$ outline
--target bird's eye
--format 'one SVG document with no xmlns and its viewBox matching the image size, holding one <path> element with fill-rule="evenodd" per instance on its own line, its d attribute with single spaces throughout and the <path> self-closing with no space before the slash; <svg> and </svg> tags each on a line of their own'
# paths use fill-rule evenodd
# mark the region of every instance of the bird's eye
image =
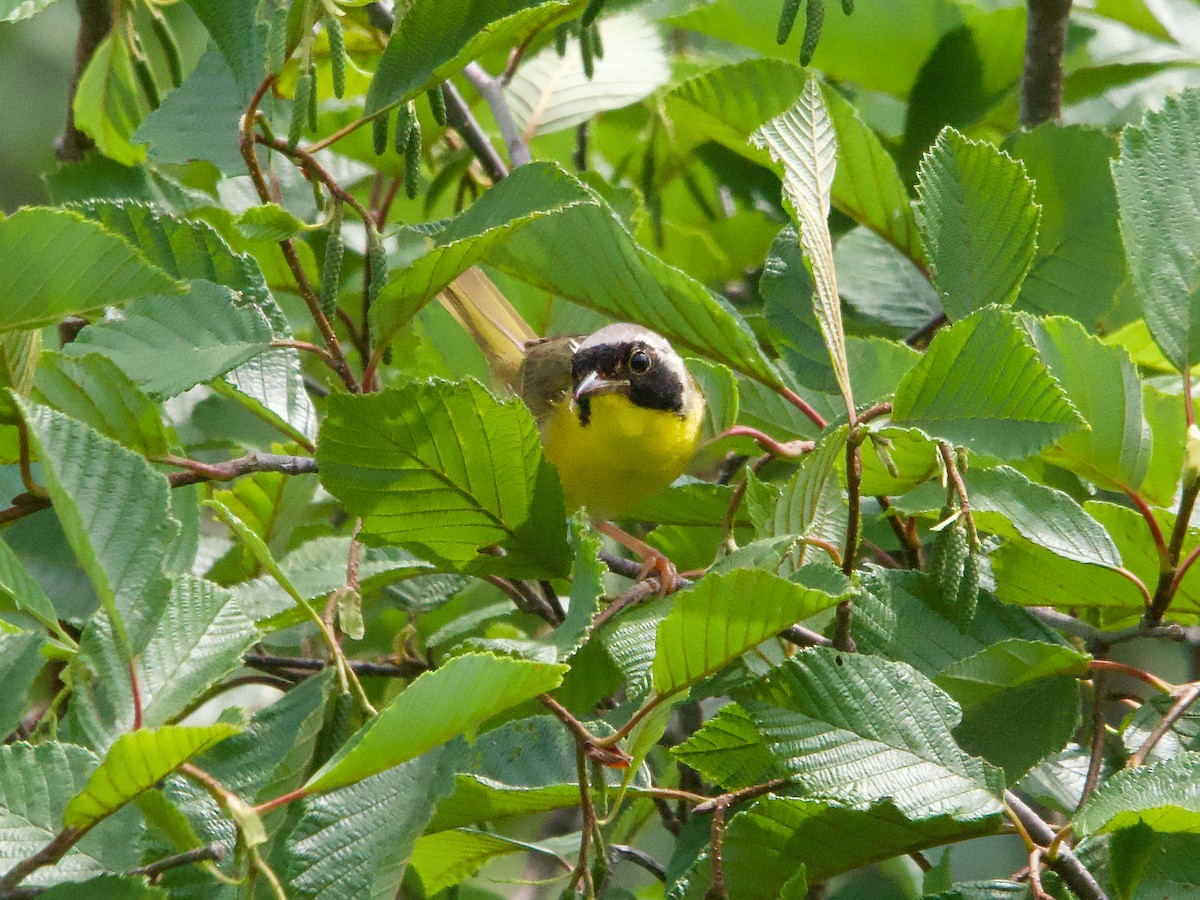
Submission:
<svg viewBox="0 0 1200 900">
<path fill-rule="evenodd" d="M 649 370 L 651 363 L 651 357 L 645 350 L 636 350 L 630 356 L 628 365 L 631 371 L 635 374 L 642 374 Z"/>
</svg>

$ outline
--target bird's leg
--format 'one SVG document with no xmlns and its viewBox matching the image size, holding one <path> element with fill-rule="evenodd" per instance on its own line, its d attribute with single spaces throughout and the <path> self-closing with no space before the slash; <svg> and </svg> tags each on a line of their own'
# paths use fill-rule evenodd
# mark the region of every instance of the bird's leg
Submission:
<svg viewBox="0 0 1200 900">
<path fill-rule="evenodd" d="M 678 572 L 672 561 L 660 551 L 626 532 L 610 522 L 593 519 L 593 524 L 597 530 L 606 535 L 638 556 L 642 561 L 642 568 L 636 580 L 643 580 L 651 574 L 657 574 L 660 582 L 659 594 L 664 595 L 672 592 L 677 588 Z"/>
</svg>

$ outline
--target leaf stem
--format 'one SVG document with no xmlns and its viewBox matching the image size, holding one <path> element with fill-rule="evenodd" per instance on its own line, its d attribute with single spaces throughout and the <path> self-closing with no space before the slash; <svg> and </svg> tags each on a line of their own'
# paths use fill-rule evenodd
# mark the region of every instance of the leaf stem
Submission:
<svg viewBox="0 0 1200 900">
<path fill-rule="evenodd" d="M 1094 659 L 1089 663 L 1089 668 L 1094 671 L 1106 670 L 1120 673 L 1139 680 L 1161 692 L 1171 694 L 1175 687 L 1169 683 L 1146 671 L 1124 663 L 1103 659 Z"/>
<path fill-rule="evenodd" d="M 752 438 L 761 448 L 775 457 L 790 459 L 797 458 L 813 450 L 816 442 L 809 440 L 799 440 L 787 442 L 782 442 L 753 427 L 741 425 L 734 425 L 723 432 L 718 438 L 743 436 Z"/>
<path fill-rule="evenodd" d="M 810 405 L 791 389 L 784 387 L 777 388 L 778 393 L 795 406 L 815 424 L 819 430 L 824 430 L 827 424 L 824 418 Z"/>
<path fill-rule="evenodd" d="M 1178 575 L 1183 544 L 1187 536 L 1190 520 L 1200 489 L 1200 476 L 1192 475 L 1187 480 L 1181 493 L 1180 501 L 1166 555 L 1165 564 L 1160 570 L 1159 578 L 1154 595 L 1144 617 L 1147 626 L 1152 627 L 1159 625 L 1174 598 L 1174 594 L 1181 580 Z"/>
</svg>

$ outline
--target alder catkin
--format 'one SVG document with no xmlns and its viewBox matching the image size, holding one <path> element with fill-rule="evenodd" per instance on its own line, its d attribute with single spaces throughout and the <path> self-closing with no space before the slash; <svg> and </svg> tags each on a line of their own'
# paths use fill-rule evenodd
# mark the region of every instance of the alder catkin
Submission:
<svg viewBox="0 0 1200 900">
<path fill-rule="evenodd" d="M 802 66 L 807 66 L 811 61 L 817 47 L 824 20 L 824 0 L 807 0 L 805 29 L 799 56 L 799 61 Z"/>
<path fill-rule="evenodd" d="M 848 16 L 852 14 L 854 10 L 855 0 L 842 0 L 842 8 L 845 15 Z"/>
<path fill-rule="evenodd" d="M 445 98 L 440 86 L 437 86 L 428 90 L 427 94 L 432 116 L 436 124 L 444 127 L 447 123 L 447 110 Z"/>
<path fill-rule="evenodd" d="M 292 107 L 292 112 L 287 141 L 289 148 L 294 148 L 302 135 L 310 107 L 310 96 L 313 91 L 313 81 L 310 72 L 300 74 L 296 84 Z"/>
<path fill-rule="evenodd" d="M 157 109 L 161 101 L 158 87 L 151 68 L 139 44 L 131 55 L 135 75 L 151 109 Z"/>
<path fill-rule="evenodd" d="M 268 39 L 268 68 L 271 73 L 277 75 L 281 72 L 286 62 L 287 48 L 289 9 L 285 3 L 275 7 L 269 24 Z"/>
<path fill-rule="evenodd" d="M 330 225 L 326 241 L 322 276 L 320 300 L 322 310 L 327 317 L 332 317 L 335 313 L 345 247 L 340 231 L 340 216 L 335 216 Z"/>
<path fill-rule="evenodd" d="M 411 199 L 417 197 L 422 145 L 422 136 L 420 122 L 414 116 L 405 152 L 404 163 L 404 185 L 406 195 Z"/>
<path fill-rule="evenodd" d="M 410 134 L 416 119 L 414 105 L 410 102 L 400 104 L 397 111 L 393 140 L 395 152 L 402 157 L 406 154 Z"/>
<path fill-rule="evenodd" d="M 959 585 L 955 603 L 955 619 L 961 631 L 965 632 L 972 622 L 977 610 L 981 571 L 981 555 L 976 548 L 971 548 L 963 570 L 962 578 Z"/>
<path fill-rule="evenodd" d="M 579 36 L 581 56 L 584 72 L 587 79 L 591 80 L 594 76 L 594 64 L 595 60 L 594 47 L 594 28 L 582 28 Z"/>
<path fill-rule="evenodd" d="M 369 267 L 367 293 L 367 307 L 370 308 L 378 297 L 386 281 L 388 268 L 387 259 L 382 236 L 373 226 L 368 225 L 368 263 Z"/>
<path fill-rule="evenodd" d="M 557 26 L 555 32 L 555 46 L 557 54 L 560 58 L 565 56 L 568 48 L 568 42 L 570 35 L 570 26 L 564 23 Z"/>
<path fill-rule="evenodd" d="M 326 24 L 326 29 L 329 41 L 330 50 L 331 72 L 334 95 L 339 99 L 344 96 L 346 84 L 346 74 L 347 58 L 343 25 L 336 16 L 328 16 Z"/>
<path fill-rule="evenodd" d="M 602 36 L 600 32 L 598 24 L 594 24 L 590 28 L 592 39 L 593 56 L 597 59 L 604 59 L 604 46 Z"/>
<path fill-rule="evenodd" d="M 799 11 L 802 0 L 784 0 L 778 23 L 776 39 L 778 44 L 782 45 L 786 43 L 790 35 Z"/>
<path fill-rule="evenodd" d="M 941 589 L 943 602 L 948 609 L 957 609 L 959 589 L 970 554 L 969 539 L 964 528 L 956 523 L 944 530 L 942 537 L 946 538 L 945 561 L 941 579 Z"/>
<path fill-rule="evenodd" d="M 373 149 L 376 156 L 381 156 L 386 152 L 388 141 L 388 118 L 384 115 L 379 115 L 372 122 L 372 129 Z"/>
<path fill-rule="evenodd" d="M 309 80 L 311 87 L 308 97 L 308 106 L 307 111 L 309 130 L 315 133 L 318 129 L 318 103 L 317 72 L 315 64 L 310 63 L 309 72 Z"/>
</svg>

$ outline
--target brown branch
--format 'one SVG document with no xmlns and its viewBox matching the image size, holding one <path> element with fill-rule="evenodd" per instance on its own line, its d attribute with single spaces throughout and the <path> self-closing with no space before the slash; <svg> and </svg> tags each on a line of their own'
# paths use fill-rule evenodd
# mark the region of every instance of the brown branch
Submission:
<svg viewBox="0 0 1200 900">
<path fill-rule="evenodd" d="M 937 330 L 949 323 L 948 318 L 945 313 L 942 313 L 932 319 L 924 325 L 912 332 L 904 339 L 904 343 L 910 346 L 918 346 L 924 344 L 933 337 Z"/>
<path fill-rule="evenodd" d="M 443 83 L 442 90 L 446 101 L 448 122 L 462 137 L 464 141 L 478 159 L 493 182 L 497 182 L 507 176 L 508 168 L 474 116 L 466 102 L 452 83 L 448 81 Z"/>
<path fill-rule="evenodd" d="M 1093 727 L 1088 770 L 1078 805 L 1081 807 L 1098 785 L 1103 763 L 1106 725 L 1103 707 L 1106 695 L 1107 672 L 1101 670 L 1094 673 L 1092 680 L 1092 723 Z"/>
<path fill-rule="evenodd" d="M 1175 591 L 1182 579 L 1181 570 L 1185 573 L 1191 564 L 1191 558 L 1195 553 L 1190 555 L 1184 566 L 1179 565 L 1183 545 L 1188 533 L 1188 526 L 1200 489 L 1200 477 L 1192 476 L 1187 480 L 1182 491 L 1174 525 L 1169 543 L 1167 547 L 1165 564 L 1160 570 L 1159 578 L 1154 595 L 1143 619 L 1147 627 L 1154 627 L 1160 624 L 1174 597 Z"/>
<path fill-rule="evenodd" d="M 1071 0 L 1027 0 L 1028 12 L 1024 64 L 1021 86 L 1020 125 L 1028 130 L 1046 121 L 1059 121 L 1061 117 L 1063 64 Z"/>
<path fill-rule="evenodd" d="M 154 461 L 187 469 L 185 472 L 172 473 L 167 477 L 172 488 L 209 481 L 226 481 L 257 472 L 276 472 L 294 476 L 317 473 L 317 461 L 309 457 L 254 453 L 217 464 L 209 464 L 181 457 L 170 456 L 158 458 Z"/>
<path fill-rule="evenodd" d="M 264 654 L 248 654 L 243 657 L 243 664 L 248 667 L 268 672 L 310 672 L 320 671 L 333 664 L 330 660 L 311 658 L 276 656 Z M 424 661 L 413 659 L 408 659 L 401 662 L 376 662 L 356 661 L 347 659 L 346 664 L 358 675 L 368 677 L 379 677 L 411 679 L 430 669 L 430 665 Z"/>
<path fill-rule="evenodd" d="M 502 82 L 488 73 L 479 63 L 472 61 L 464 67 L 463 74 L 488 105 L 507 149 L 511 168 L 515 168 L 531 162 L 531 155 L 528 140 L 521 133 L 513 117 L 512 112 L 504 95 Z"/>
<path fill-rule="evenodd" d="M 54 865 L 87 833 L 87 829 L 65 828 L 40 850 L 12 866 L 0 880 L 0 898 L 10 896 L 14 889 L 27 877 L 39 869 Z"/>
<path fill-rule="evenodd" d="M 1165 639 L 1182 643 L 1186 638 L 1186 632 L 1182 625 L 1174 623 L 1153 627 L 1148 627 L 1141 623 L 1121 630 L 1103 631 L 1074 617 L 1048 607 L 1027 607 L 1028 611 L 1044 623 L 1060 631 L 1084 639 L 1093 655 L 1102 656 L 1113 646 L 1137 639 Z"/>
<path fill-rule="evenodd" d="M 1062 846 L 1053 860 L 1047 860 L 1049 867 L 1054 870 L 1081 900 L 1107 900 L 1107 896 L 1094 877 L 1083 865 L 1068 847 Z M 1044 847 L 1050 846 L 1056 838 L 1055 831 L 1015 794 L 1011 791 L 1005 791 L 1004 801 L 1015 818 L 1025 830 L 1031 840 Z"/>
<path fill-rule="evenodd" d="M 80 19 L 80 26 L 76 44 L 74 67 L 68 94 L 66 125 L 63 135 L 55 142 L 55 154 L 58 160 L 65 162 L 78 162 L 82 160 L 86 152 L 94 148 L 94 141 L 76 127 L 73 109 L 80 79 L 99 45 L 112 29 L 113 13 L 111 0 L 75 0 Z"/>
</svg>

